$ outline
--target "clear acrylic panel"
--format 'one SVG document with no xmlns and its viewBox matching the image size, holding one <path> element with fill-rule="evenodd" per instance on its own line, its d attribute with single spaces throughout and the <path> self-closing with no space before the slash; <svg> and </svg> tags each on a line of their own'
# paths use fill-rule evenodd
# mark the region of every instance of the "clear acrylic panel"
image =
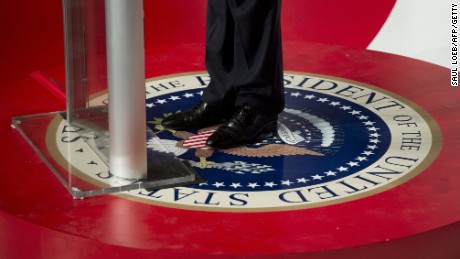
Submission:
<svg viewBox="0 0 460 259">
<path fill-rule="evenodd" d="M 104 107 L 94 108 L 94 106 L 99 106 L 103 104 L 89 101 L 107 91 L 108 87 L 107 80 L 107 62 L 106 39 L 105 8 L 105 0 L 63 0 L 64 21 L 65 33 L 66 65 L 67 116 L 67 120 L 71 123 L 94 126 L 103 131 L 108 131 L 108 115 Z"/>
<path fill-rule="evenodd" d="M 143 133 L 133 137 L 143 145 L 137 145 L 147 157 L 143 167 L 142 177 L 122 177 L 115 175 L 115 171 L 121 168 L 114 168 L 110 156 L 114 154 L 120 155 L 120 144 L 115 154 L 110 136 L 118 128 L 113 126 L 122 124 L 111 124 L 110 112 L 115 105 L 110 106 L 108 92 L 114 90 L 109 85 L 109 72 L 108 59 L 111 52 L 107 50 L 106 15 L 106 0 L 63 0 L 66 61 L 66 85 L 67 107 L 66 111 L 34 115 L 14 117 L 11 125 L 18 130 L 45 162 L 51 170 L 75 198 L 144 188 L 149 189 L 156 189 L 197 183 L 202 181 L 190 165 L 179 159 L 163 145 L 149 128 L 142 117 L 135 126 L 128 123 L 128 131 L 134 127 L 140 130 L 132 131 Z M 135 79 L 140 87 L 140 92 L 145 94 L 145 79 L 137 73 Z M 116 5 L 119 10 L 124 10 L 123 6 L 130 8 L 133 1 L 112 0 L 118 1 Z M 124 95 L 117 93 L 118 103 L 117 109 L 123 111 L 129 108 L 123 109 Z M 116 86 L 123 90 L 132 87 L 131 82 Z M 125 138 L 120 141 L 128 146 L 133 139 Z M 138 10 L 142 11 L 142 0 L 136 0 Z M 145 112 L 145 103 L 136 110 Z M 138 55 L 135 60 L 142 61 L 137 52 L 132 52 Z M 139 38 L 143 47 L 143 34 Z M 114 16 L 111 8 L 112 15 L 118 23 L 118 16 Z M 126 30 L 131 29 L 123 24 Z M 142 101 L 146 100 L 140 95 Z M 143 71 L 144 67 L 138 68 Z M 112 125 L 111 131 L 108 126 Z"/>
</svg>

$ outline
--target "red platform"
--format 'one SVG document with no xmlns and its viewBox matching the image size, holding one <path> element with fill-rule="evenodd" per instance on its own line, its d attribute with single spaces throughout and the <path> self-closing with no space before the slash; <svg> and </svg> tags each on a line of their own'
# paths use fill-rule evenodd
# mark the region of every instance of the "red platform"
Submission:
<svg viewBox="0 0 460 259">
<path fill-rule="evenodd" d="M 354 4 L 360 4 L 359 14 L 376 23 L 366 23 L 359 19 L 343 19 L 348 22 L 330 24 L 327 19 L 315 12 L 326 12 L 340 15 L 344 9 L 337 0 L 335 5 L 292 0 L 284 2 L 285 69 L 344 78 L 380 87 L 412 101 L 430 114 L 440 127 L 442 138 L 442 145 L 439 155 L 427 168 L 413 179 L 380 193 L 360 199 L 321 207 L 283 211 L 259 212 L 214 212 L 171 208 L 148 204 L 110 195 L 74 200 L 19 134 L 9 126 L 13 116 L 65 110 L 64 102 L 31 77 L 32 72 L 39 70 L 60 82 L 64 82 L 61 12 L 59 1 L 48 2 L 46 12 L 39 3 L 31 1 L 29 7 L 23 3 L 7 4 L 23 20 L 10 16 L 18 22 L 2 28 L 3 35 L 9 35 L 1 50 L 6 62 L 2 62 L 2 82 L 0 132 L 2 137 L 0 183 L 0 258 L 97 258 L 101 257 L 128 258 L 163 258 L 173 256 L 181 258 L 202 258 L 218 255 L 222 257 L 333 258 L 460 258 L 459 242 L 460 238 L 460 165 L 456 158 L 460 150 L 460 118 L 457 114 L 460 109 L 460 91 L 450 86 L 450 71 L 446 68 L 404 57 L 364 50 L 383 22 L 395 1 L 376 3 L 356 0 Z M 174 5 L 146 2 L 146 10 L 151 10 L 152 18 L 147 17 L 146 28 L 155 32 L 147 36 L 147 77 L 203 70 L 204 2 L 183 0 Z M 307 22 L 324 24 L 320 27 L 304 26 Z M 335 26 L 334 38 L 325 32 Z M 376 4 L 382 5 L 378 14 Z"/>
</svg>

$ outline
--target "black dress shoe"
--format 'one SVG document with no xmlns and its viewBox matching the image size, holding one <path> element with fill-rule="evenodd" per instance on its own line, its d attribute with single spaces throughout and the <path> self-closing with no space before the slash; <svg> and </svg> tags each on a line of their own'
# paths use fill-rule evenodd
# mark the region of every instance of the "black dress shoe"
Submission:
<svg viewBox="0 0 460 259">
<path fill-rule="evenodd" d="M 244 106 L 243 108 L 237 109 L 231 118 L 226 123 L 221 126 L 210 136 L 206 142 L 207 146 L 218 149 L 224 149 L 236 147 L 251 143 L 273 135 L 277 129 L 277 121 L 278 115 L 266 115 L 248 106 Z"/>
<path fill-rule="evenodd" d="M 223 122 L 229 117 L 226 113 L 219 110 L 210 108 L 207 103 L 201 102 L 194 107 L 194 108 L 171 115 L 167 117 L 162 121 L 161 125 L 169 129 L 178 130 L 190 130 L 199 129 L 218 124 Z"/>
</svg>

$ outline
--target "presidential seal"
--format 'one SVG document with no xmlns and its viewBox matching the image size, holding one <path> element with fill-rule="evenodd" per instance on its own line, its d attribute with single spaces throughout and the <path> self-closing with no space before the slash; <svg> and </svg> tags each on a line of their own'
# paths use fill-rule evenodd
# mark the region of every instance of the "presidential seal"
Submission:
<svg viewBox="0 0 460 259">
<path fill-rule="evenodd" d="M 192 165 L 198 173 L 206 182 L 189 186 L 150 191 L 146 190 L 132 190 L 119 195 L 136 201 L 164 206 L 198 210 L 229 211 L 269 211 L 303 209 L 339 203 L 374 195 L 404 183 L 422 172 L 436 157 L 440 149 L 441 137 L 438 126 L 428 113 L 407 99 L 377 87 L 340 78 L 302 73 L 288 73 L 284 76 L 286 107 L 279 117 L 277 134 L 253 144 L 227 150 L 213 150 L 203 144 L 218 126 L 192 131 L 171 131 L 161 127 L 161 121 L 170 114 L 190 108 L 199 102 L 203 90 L 209 82 L 209 74 L 196 73 L 149 79 L 146 84 L 147 102 L 147 125 L 155 134 L 147 143 L 149 149 L 171 153 Z M 74 167 L 87 172 L 93 183 L 108 184 L 112 177 L 104 163 L 99 163 L 97 155 L 72 161 Z M 82 151 L 77 140 L 73 149 L 59 148 L 59 143 L 63 138 L 58 133 L 55 139 L 58 152 Z M 64 122 L 54 124 L 53 132 L 66 132 Z M 101 97 L 94 102 L 102 102 L 105 98 Z"/>
</svg>

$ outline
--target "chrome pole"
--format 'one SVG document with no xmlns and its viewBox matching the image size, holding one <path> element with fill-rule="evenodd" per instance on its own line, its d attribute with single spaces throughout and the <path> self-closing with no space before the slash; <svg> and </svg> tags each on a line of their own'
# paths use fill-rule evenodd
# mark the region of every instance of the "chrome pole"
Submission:
<svg viewBox="0 0 460 259">
<path fill-rule="evenodd" d="M 144 45 L 143 6 L 143 0 L 106 0 L 107 66 L 109 101 L 109 128 L 110 160 L 109 164 L 111 173 L 119 177 L 131 179 L 139 179 L 146 178 L 147 172 L 146 132 L 145 85 Z"/>
</svg>

